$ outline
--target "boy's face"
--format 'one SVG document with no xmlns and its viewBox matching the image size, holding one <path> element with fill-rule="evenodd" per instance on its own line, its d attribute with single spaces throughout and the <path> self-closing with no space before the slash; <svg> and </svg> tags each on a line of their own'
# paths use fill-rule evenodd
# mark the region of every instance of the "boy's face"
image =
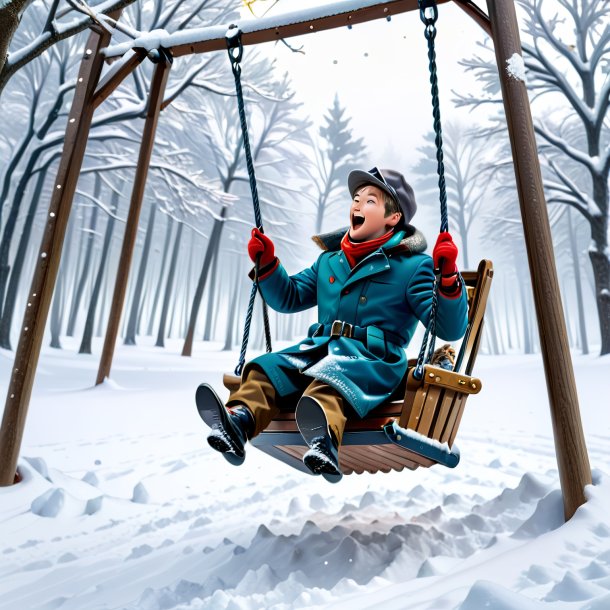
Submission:
<svg viewBox="0 0 610 610">
<path fill-rule="evenodd" d="M 382 190 L 375 186 L 367 185 L 358 189 L 355 194 L 350 209 L 350 223 L 349 236 L 353 241 L 360 242 L 371 240 L 382 236 L 398 223 L 401 217 L 400 213 L 394 213 L 386 217 L 384 194 Z"/>
</svg>

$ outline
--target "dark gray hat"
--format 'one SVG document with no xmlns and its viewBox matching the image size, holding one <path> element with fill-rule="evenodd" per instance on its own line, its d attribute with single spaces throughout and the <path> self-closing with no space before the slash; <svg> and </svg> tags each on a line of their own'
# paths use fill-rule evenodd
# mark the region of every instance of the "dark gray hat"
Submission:
<svg viewBox="0 0 610 610">
<path fill-rule="evenodd" d="M 403 217 L 397 226 L 405 225 L 409 223 L 415 213 L 417 207 L 413 190 L 406 181 L 403 175 L 394 170 L 380 170 L 376 167 L 368 171 L 360 170 L 351 171 L 348 177 L 348 188 L 352 199 L 356 191 L 361 187 L 367 185 L 372 185 L 378 187 L 392 197 L 399 205 L 402 211 Z"/>
</svg>

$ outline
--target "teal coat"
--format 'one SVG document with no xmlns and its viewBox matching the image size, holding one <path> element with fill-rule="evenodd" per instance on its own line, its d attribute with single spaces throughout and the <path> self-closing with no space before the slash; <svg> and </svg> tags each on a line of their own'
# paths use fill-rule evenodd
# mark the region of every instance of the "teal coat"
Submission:
<svg viewBox="0 0 610 610">
<path fill-rule="evenodd" d="M 295 313 L 318 305 L 318 323 L 311 326 L 308 338 L 291 347 L 262 355 L 249 363 L 260 366 L 283 398 L 303 390 L 302 374 L 322 381 L 335 388 L 354 408 L 361 417 L 389 398 L 401 381 L 407 369 L 407 360 L 404 348 L 408 346 L 419 322 L 427 324 L 431 309 L 434 276 L 432 258 L 424 253 L 426 243 L 421 233 L 409 225 L 406 231 L 400 231 L 380 248 L 366 257 L 351 269 L 335 235 L 330 249 L 322 253 L 312 266 L 290 277 L 281 264 L 268 276 L 260 281 L 260 289 L 269 306 L 281 313 Z M 450 342 L 463 337 L 467 323 L 467 309 L 466 292 L 464 286 L 458 298 L 449 299 L 439 295 L 436 323 L 437 336 Z M 361 327 L 360 339 L 344 337 L 329 338 L 328 327 L 336 319 Z"/>
</svg>

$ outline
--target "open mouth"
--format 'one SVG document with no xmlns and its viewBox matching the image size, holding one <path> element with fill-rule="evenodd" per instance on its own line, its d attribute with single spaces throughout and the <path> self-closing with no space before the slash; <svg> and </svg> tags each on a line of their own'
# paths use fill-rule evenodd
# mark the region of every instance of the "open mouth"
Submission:
<svg viewBox="0 0 610 610">
<path fill-rule="evenodd" d="M 363 225 L 363 224 L 365 220 L 364 216 L 357 214 L 353 214 L 352 217 L 352 227 L 356 229 Z"/>
</svg>

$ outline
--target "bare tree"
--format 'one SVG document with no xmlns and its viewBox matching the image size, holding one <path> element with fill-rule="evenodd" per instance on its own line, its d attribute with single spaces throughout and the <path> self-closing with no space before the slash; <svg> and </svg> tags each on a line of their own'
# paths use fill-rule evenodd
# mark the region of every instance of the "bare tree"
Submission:
<svg viewBox="0 0 610 610">
<path fill-rule="evenodd" d="M 93 330 L 99 299 L 101 292 L 104 275 L 108 275 L 107 270 L 108 259 L 120 198 L 120 194 L 118 190 L 113 189 L 112 192 L 105 232 L 100 259 L 93 284 L 93 288 L 87 311 L 87 314 L 80 346 L 79 353 L 91 354 L 91 349 Z"/>
<path fill-rule="evenodd" d="M 350 118 L 346 116 L 346 109 L 340 105 L 338 95 L 335 95 L 333 103 L 323 118 L 324 124 L 319 128 L 320 144 L 315 147 L 317 173 L 312 175 L 312 179 L 317 188 L 315 229 L 316 233 L 321 233 L 325 215 L 330 211 L 334 195 L 339 188 L 344 189 L 348 172 L 364 158 L 365 149 L 362 138 L 353 139 L 352 130 L 349 126 Z"/>
<path fill-rule="evenodd" d="M 591 244 L 588 252 L 593 272 L 601 342 L 601 355 L 610 353 L 610 249 L 608 244 L 610 155 L 610 125 L 608 114 L 610 103 L 610 78 L 606 77 L 610 56 L 610 3 L 603 0 L 556 0 L 551 3 L 540 0 L 517 0 L 525 15 L 525 36 L 522 44 L 528 80 L 527 85 L 532 94 L 536 132 L 541 142 L 554 151 L 554 179 L 546 187 L 553 202 L 571 206 L 587 220 L 591 235 Z M 499 89 L 492 59 L 481 56 L 462 63 L 486 83 L 483 95 L 462 97 L 461 103 L 475 106 L 492 101 L 494 92 Z M 584 142 L 565 140 L 550 126 L 565 123 L 577 125 Z M 574 162 L 588 177 L 590 183 L 586 191 L 581 190 L 570 177 L 565 168 Z M 550 111 L 547 104 L 543 113 L 536 112 L 538 99 L 546 97 L 558 106 Z M 513 63 L 519 58 L 508 58 Z"/>
<path fill-rule="evenodd" d="M 18 29 L 24 12 L 35 2 L 31 0 L 6 0 L 0 4 L 0 96 L 9 80 L 17 71 L 60 41 L 74 36 L 90 27 L 93 22 L 90 17 L 78 13 L 69 5 L 58 11 L 61 0 L 52 0 L 42 9 L 46 12 L 44 25 L 40 33 L 29 37 L 28 42 L 21 42 L 18 47 L 9 53 L 9 48 Z M 96 6 L 96 12 L 103 14 L 108 14 L 125 7 L 134 2 L 134 0 L 105 0 Z M 41 3 L 37 3 L 39 11 Z"/>
<path fill-rule="evenodd" d="M 294 214 L 299 209 L 292 202 L 288 205 L 281 200 L 288 196 L 296 200 L 295 188 L 292 193 L 286 177 L 304 176 L 307 169 L 307 156 L 300 147 L 308 143 L 307 129 L 309 122 L 299 118 L 296 111 L 300 105 L 294 101 L 286 74 L 281 80 L 269 82 L 269 73 L 273 67 L 267 60 L 259 61 L 254 58 L 249 61 L 248 77 L 252 83 L 265 82 L 268 91 L 249 101 L 249 116 L 253 159 L 257 166 L 257 178 L 260 190 L 260 202 L 272 216 L 271 223 L 279 227 L 295 221 Z M 227 108 L 226 100 L 213 97 L 210 103 L 209 130 L 208 137 L 222 188 L 225 193 L 231 192 L 236 185 L 248 183 L 236 101 L 231 109 Z M 252 218 L 249 191 L 245 192 L 244 202 L 248 202 L 246 209 L 225 203 L 214 219 L 191 309 L 187 335 L 181 354 L 191 356 L 195 329 L 204 289 L 207 281 L 214 250 L 219 248 L 222 234 L 230 209 L 239 215 L 247 209 L 246 218 Z"/>
<path fill-rule="evenodd" d="M 174 240 L 174 245 L 171 260 L 166 279 L 166 284 L 158 330 L 157 339 L 155 345 L 159 347 L 164 347 L 164 341 L 166 334 L 166 327 L 171 297 L 173 293 L 174 281 L 176 273 L 176 268 L 179 256 L 182 234 L 184 223 L 179 221 Z"/>
<path fill-rule="evenodd" d="M 3 225 L 0 246 L 0 344 L 10 349 L 10 333 L 14 304 L 14 295 L 6 292 L 10 274 L 12 283 L 18 282 L 21 270 L 10 264 L 11 246 L 19 213 L 29 181 L 39 168 L 39 164 L 45 165 L 44 157 L 59 150 L 63 142 L 62 126 L 55 124 L 67 120 L 65 109 L 67 95 L 74 89 L 76 55 L 71 48 L 77 41 L 71 40 L 52 47 L 50 52 L 38 61 L 29 65 L 27 69 L 35 77 L 23 78 L 22 89 L 32 88 L 25 94 L 11 90 L 7 101 L 21 106 L 21 114 L 29 117 L 24 128 L 12 138 L 12 155 L 1 177 L 0 215 L 5 207 L 10 211 Z M 116 96 L 104 105 L 105 112 L 97 114 L 92 124 L 90 141 L 120 138 L 134 146 L 139 137 L 135 119 L 144 118 L 147 109 L 146 80 L 144 75 L 152 67 L 145 65 L 132 73 L 131 77 L 120 86 Z M 235 12 L 223 6 L 221 0 L 202 0 L 198 2 L 183 0 L 177 0 L 169 7 L 158 4 L 145 25 L 151 29 L 162 27 L 182 28 L 192 22 L 196 24 L 213 23 L 220 18 L 227 18 Z M 174 72 L 172 82 L 166 93 L 165 103 L 175 100 L 190 86 L 204 89 L 208 87 L 217 88 L 213 82 L 219 79 L 219 72 L 213 68 L 219 63 L 216 55 L 182 63 Z M 133 6 L 132 15 L 125 15 L 125 21 L 142 28 L 141 8 L 139 4 Z M 28 32 L 41 24 L 40 9 L 28 19 Z M 96 5 L 96 11 L 101 14 L 103 9 L 111 4 L 109 0 Z M 50 83 L 49 74 L 58 73 L 59 83 Z M 197 183 L 206 191 L 203 181 L 190 179 L 191 183 Z M 178 168 L 169 166 L 165 169 L 179 175 Z M 27 40 L 27 30 L 17 40 Z M 166 140 L 159 142 L 161 147 L 168 144 Z M 46 85 L 46 95 L 42 93 Z M 51 61 L 55 67 L 50 69 Z"/>
<path fill-rule="evenodd" d="M 461 123 L 449 121 L 443 127 L 443 147 L 448 216 L 450 230 L 456 230 L 461 240 L 462 268 L 470 269 L 469 250 L 469 234 L 482 204 L 488 196 L 488 188 L 492 175 L 486 159 L 485 151 L 488 147 L 487 139 L 483 137 L 478 127 L 467 127 Z M 438 182 L 436 148 L 433 144 L 426 144 L 418 149 L 420 153 L 420 159 L 414 168 L 417 177 L 416 181 L 422 192 L 428 192 L 437 196 L 429 199 L 438 204 Z M 429 139 L 434 141 L 432 134 Z"/>
<path fill-rule="evenodd" d="M 80 272 L 80 276 L 75 284 L 75 290 L 70 309 L 67 328 L 66 332 L 67 336 L 73 336 L 81 301 L 86 283 L 91 274 L 91 260 L 96 233 L 99 207 L 96 203 L 88 205 L 91 209 L 89 221 L 89 226 L 86 232 L 86 243 L 85 252 Z M 101 190 L 102 182 L 100 174 L 96 174 L 93 192 L 93 198 L 95 202 L 99 199 Z"/>
</svg>

